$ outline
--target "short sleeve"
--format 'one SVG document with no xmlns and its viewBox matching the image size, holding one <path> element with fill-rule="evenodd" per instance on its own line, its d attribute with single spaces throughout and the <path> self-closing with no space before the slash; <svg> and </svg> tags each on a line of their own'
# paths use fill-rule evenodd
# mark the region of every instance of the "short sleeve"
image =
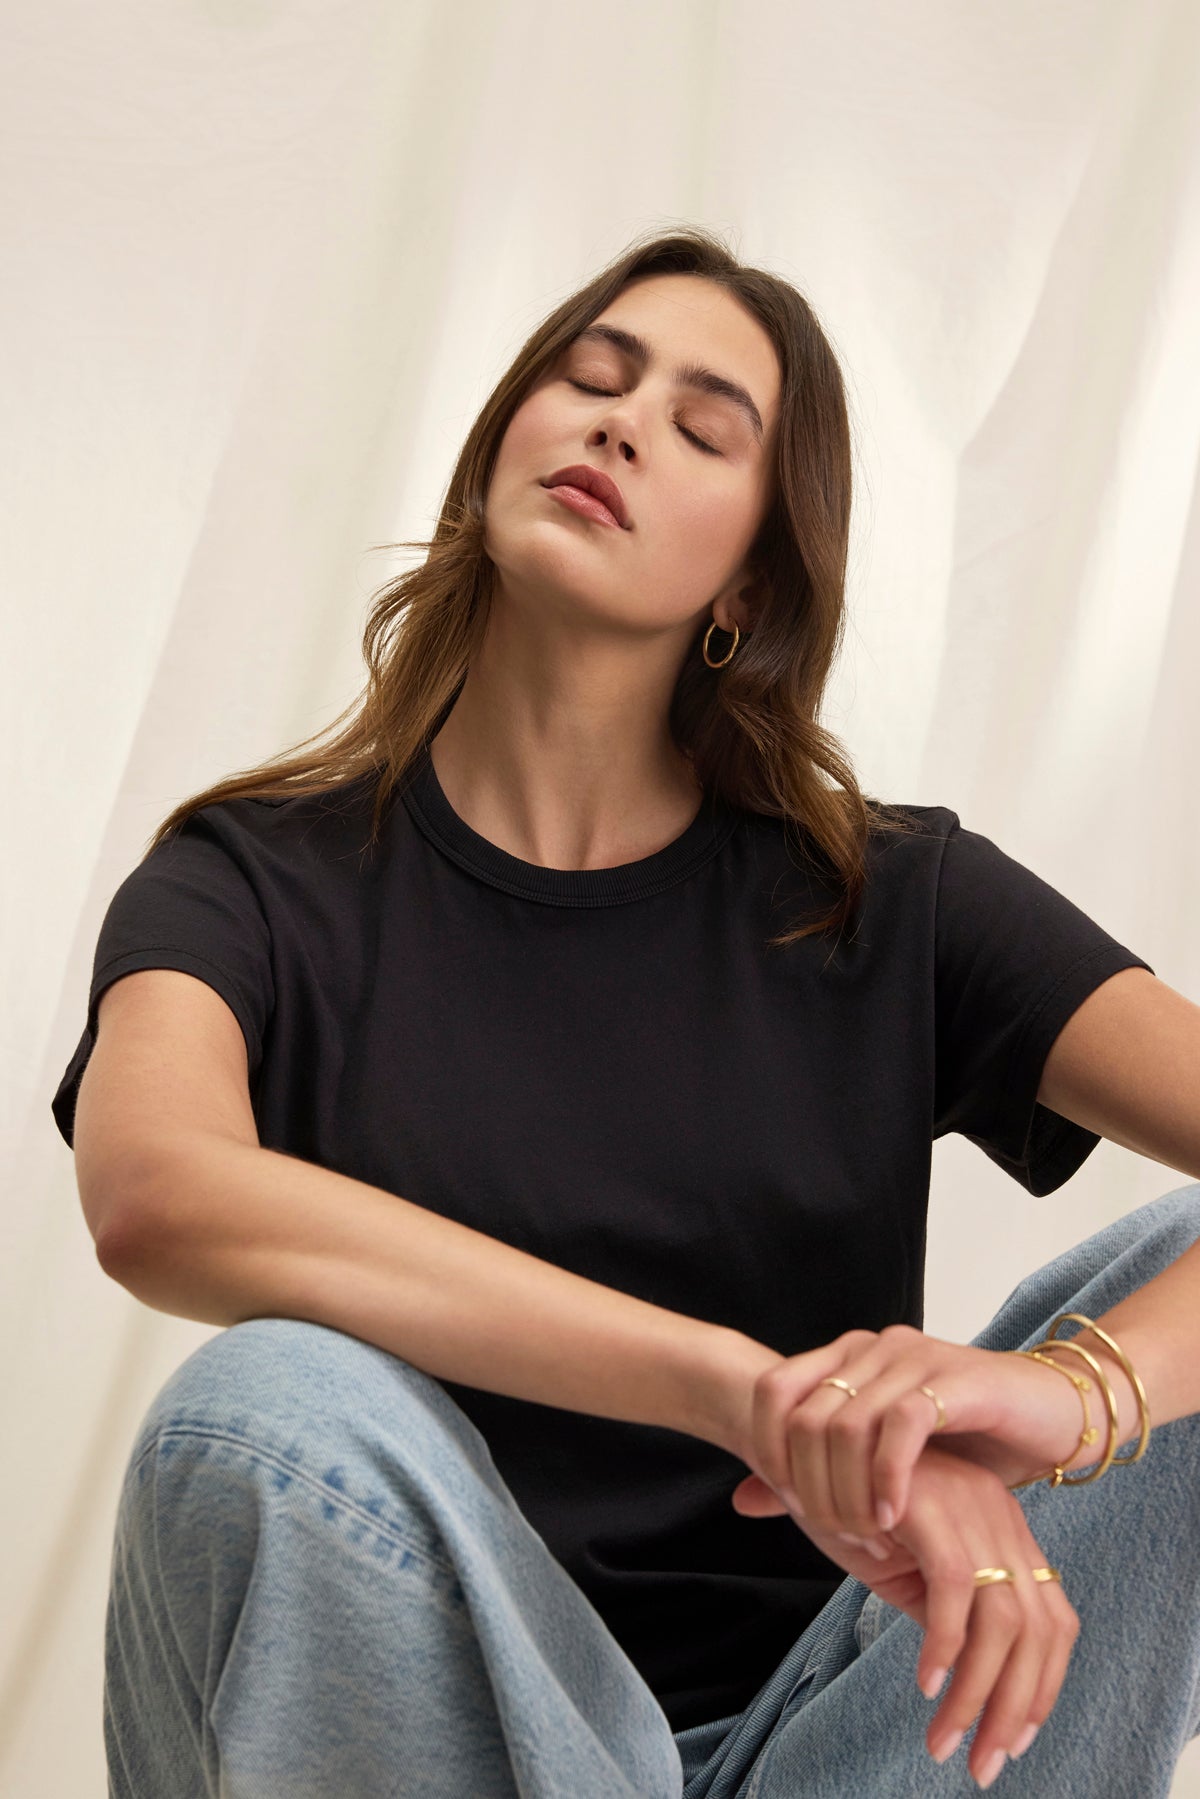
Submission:
<svg viewBox="0 0 1200 1799">
<path fill-rule="evenodd" d="M 965 1136 L 1036 1197 L 1052 1192 L 1081 1166 L 1100 1138 L 1038 1103 L 1036 1096 L 1048 1051 L 1070 1016 L 1097 987 L 1123 968 L 1151 966 L 1112 937 L 1076 905 L 981 834 L 963 828 L 953 812 L 939 871 L 936 911 L 936 1085 L 934 1138 L 954 1130 Z"/>
<path fill-rule="evenodd" d="M 63 1140 L 73 1149 L 74 1119 L 80 1081 L 95 1044 L 98 1003 L 105 989 L 121 976 L 142 969 L 171 967 L 202 979 L 224 999 L 236 1016 L 245 1037 L 251 1085 L 261 1065 L 264 1037 L 275 1002 L 270 929 L 255 886 L 252 855 L 247 853 L 249 839 L 237 824 L 228 805 L 217 805 L 190 815 L 173 837 L 158 845 L 122 882 L 109 903 L 95 949 L 85 1028 L 50 1105 Z"/>
</svg>

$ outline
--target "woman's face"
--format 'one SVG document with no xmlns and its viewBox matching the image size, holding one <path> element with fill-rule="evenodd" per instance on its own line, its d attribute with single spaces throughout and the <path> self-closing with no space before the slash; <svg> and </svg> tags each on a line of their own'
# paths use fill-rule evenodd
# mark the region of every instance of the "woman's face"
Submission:
<svg viewBox="0 0 1200 1799">
<path fill-rule="evenodd" d="M 659 275 L 629 284 L 589 327 L 611 327 L 644 340 L 647 359 L 599 335 L 579 335 L 516 410 L 502 440 L 486 500 L 486 548 L 498 571 L 498 598 L 534 607 L 544 622 L 549 608 L 578 623 L 585 617 L 601 629 L 679 625 L 687 640 L 719 594 L 732 592 L 751 578 L 745 560 L 772 497 L 780 373 L 773 342 L 761 324 L 725 290 L 697 275 Z M 588 464 L 616 481 L 623 497 L 628 524 L 621 528 L 589 518 L 559 499 L 544 483 L 557 469 L 574 464 Z M 687 364 L 709 371 L 745 391 L 749 403 L 695 386 Z M 761 420 L 761 441 L 749 408 Z"/>
</svg>

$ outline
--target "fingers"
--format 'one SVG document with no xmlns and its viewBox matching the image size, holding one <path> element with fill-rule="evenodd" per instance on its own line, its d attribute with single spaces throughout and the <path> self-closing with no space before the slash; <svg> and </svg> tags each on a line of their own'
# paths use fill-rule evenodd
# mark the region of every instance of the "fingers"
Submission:
<svg viewBox="0 0 1200 1799">
<path fill-rule="evenodd" d="M 1028 1711 L 1026 1722 L 1010 1753 L 1018 1756 L 1027 1748 L 1057 1702 L 1066 1674 L 1071 1654 L 1080 1630 L 1080 1619 L 1058 1583 L 1047 1583 L 1039 1588 L 1053 1627 L 1052 1641 Z"/>
<path fill-rule="evenodd" d="M 1077 1615 L 1057 1582 L 1035 1582 L 1031 1570 L 1045 1561 L 1017 1503 L 1007 1494 L 1008 1510 L 991 1502 L 976 1510 L 959 1534 L 930 1519 L 931 1540 L 917 1550 L 926 1581 L 924 1641 L 918 1663 L 918 1683 L 929 1698 L 937 1695 L 945 1669 L 954 1668 L 952 1679 L 927 1730 L 926 1743 L 933 1758 L 942 1762 L 954 1754 L 973 1722 L 979 1720 L 969 1759 L 970 1773 L 981 1786 L 991 1785 L 1007 1757 L 1022 1754 L 1057 1701 L 1080 1625 Z M 1014 1569 L 1016 1582 L 975 1587 L 974 1569 L 994 1564 Z"/>
<path fill-rule="evenodd" d="M 829 1374 L 783 1362 L 760 1377 L 754 1395 L 754 1430 L 764 1476 L 780 1491 L 788 1489 L 803 1513 L 822 1527 L 870 1539 L 889 1529 L 907 1505 L 911 1469 L 938 1421 L 937 1405 L 919 1389 L 928 1377 L 929 1343 L 921 1332 L 906 1326 L 890 1326 L 883 1333 L 850 1332 L 828 1347 L 837 1354 L 836 1378 L 846 1386 L 829 1385 Z M 890 1505 L 890 1516 L 879 1508 Z"/>
<path fill-rule="evenodd" d="M 927 1747 L 939 1763 L 954 1753 L 976 1717 L 980 1717 L 968 1764 L 975 1781 L 989 1784 L 1022 1735 L 1046 1664 L 1052 1634 L 1049 1616 L 1037 1587 L 1026 1570 L 1019 1569 L 1017 1583 L 976 1589 L 964 1646 L 957 1657 L 954 1674 L 943 1701 L 927 1732 Z"/>
<path fill-rule="evenodd" d="M 776 1491 L 795 1490 L 786 1426 L 792 1415 L 800 1416 L 796 1409 L 813 1403 L 814 1409 L 807 1414 L 808 1421 L 827 1416 L 831 1408 L 821 1402 L 845 1397 L 839 1389 L 819 1385 L 822 1379 L 838 1374 L 842 1364 L 878 1340 L 874 1332 L 849 1331 L 821 1349 L 774 1365 L 756 1379 L 752 1397 L 752 1431 L 758 1455 L 759 1472 Z M 802 1507 L 807 1516 L 810 1507 L 806 1502 Z"/>
<path fill-rule="evenodd" d="M 907 1511 L 912 1471 L 921 1452 L 937 1424 L 936 1404 L 919 1388 L 910 1389 L 893 1402 L 883 1419 L 877 1435 L 871 1472 L 877 1514 L 881 1523 L 887 1518 L 889 1527 Z"/>
<path fill-rule="evenodd" d="M 790 1484 L 803 1515 L 821 1527 L 832 1529 L 852 1544 L 865 1544 L 876 1555 L 887 1554 L 872 1507 L 868 1469 L 875 1426 L 868 1413 L 858 1407 L 847 1417 L 840 1390 L 826 1387 L 786 1420 L 786 1436 Z M 832 1482 L 836 1470 L 842 1482 L 842 1493 L 836 1493 Z M 846 1500 L 847 1483 L 860 1498 Z"/>
<path fill-rule="evenodd" d="M 925 1636 L 918 1662 L 917 1676 L 919 1688 L 932 1700 L 943 1687 L 948 1670 L 956 1661 L 966 1642 L 976 1593 L 972 1583 L 973 1567 L 969 1557 L 960 1546 L 948 1544 L 931 1554 L 918 1552 L 926 1584 L 925 1613 Z"/>
</svg>

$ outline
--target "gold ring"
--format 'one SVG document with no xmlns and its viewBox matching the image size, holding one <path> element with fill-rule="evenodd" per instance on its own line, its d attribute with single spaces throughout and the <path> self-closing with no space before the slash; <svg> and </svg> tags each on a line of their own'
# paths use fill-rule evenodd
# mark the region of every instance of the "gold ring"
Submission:
<svg viewBox="0 0 1200 1799">
<path fill-rule="evenodd" d="M 1056 1581 L 1062 1584 L 1062 1575 L 1060 1571 L 1048 1566 L 1032 1568 L 1031 1573 L 1034 1580 L 1043 1583 Z"/>
<path fill-rule="evenodd" d="M 975 1571 L 973 1578 L 973 1583 L 976 1588 L 993 1584 L 1006 1583 L 1015 1583 L 1016 1576 L 1012 1570 L 1005 1568 L 983 1568 Z"/>
<path fill-rule="evenodd" d="M 922 1386 L 919 1390 L 933 1401 L 937 1409 L 938 1417 L 935 1426 L 935 1432 L 943 1429 L 946 1423 L 946 1416 L 943 1403 L 930 1387 Z"/>
<path fill-rule="evenodd" d="M 857 1389 L 844 1380 L 838 1377 L 827 1377 L 818 1384 L 829 1385 L 842 1389 L 851 1396 L 857 1396 Z"/>
</svg>

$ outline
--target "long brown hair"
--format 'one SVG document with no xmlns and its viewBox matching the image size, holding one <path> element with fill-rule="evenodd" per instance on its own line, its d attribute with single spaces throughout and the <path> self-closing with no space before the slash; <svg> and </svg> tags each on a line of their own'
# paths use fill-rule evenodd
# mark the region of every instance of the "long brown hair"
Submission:
<svg viewBox="0 0 1200 1799">
<path fill-rule="evenodd" d="M 673 273 L 701 275 L 726 289 L 761 322 L 775 345 L 782 371 L 773 501 L 749 555 L 765 577 L 766 602 L 726 668 L 711 669 L 699 649 L 709 621 L 701 621 L 671 699 L 668 727 L 704 790 L 747 810 L 780 818 L 824 868 L 838 900 L 831 909 L 772 938 L 777 947 L 848 923 L 863 892 L 868 834 L 914 828 L 900 809 L 863 796 L 843 747 L 816 719 L 843 633 L 852 482 L 850 426 L 840 365 L 810 305 L 785 279 L 741 263 L 716 235 L 698 227 L 638 240 L 558 307 L 528 338 L 482 408 L 458 457 L 432 539 L 393 546 L 427 551 L 422 563 L 388 582 L 372 599 L 363 639 L 367 686 L 330 726 L 256 767 L 230 776 L 175 806 L 149 842 L 147 856 L 200 808 L 243 797 L 275 798 L 319 794 L 368 777 L 374 794 L 371 845 L 377 841 L 386 805 L 448 716 L 485 631 L 495 569 L 484 548 L 485 496 L 500 443 L 514 411 L 581 329 L 597 317 L 633 278 Z"/>
</svg>

